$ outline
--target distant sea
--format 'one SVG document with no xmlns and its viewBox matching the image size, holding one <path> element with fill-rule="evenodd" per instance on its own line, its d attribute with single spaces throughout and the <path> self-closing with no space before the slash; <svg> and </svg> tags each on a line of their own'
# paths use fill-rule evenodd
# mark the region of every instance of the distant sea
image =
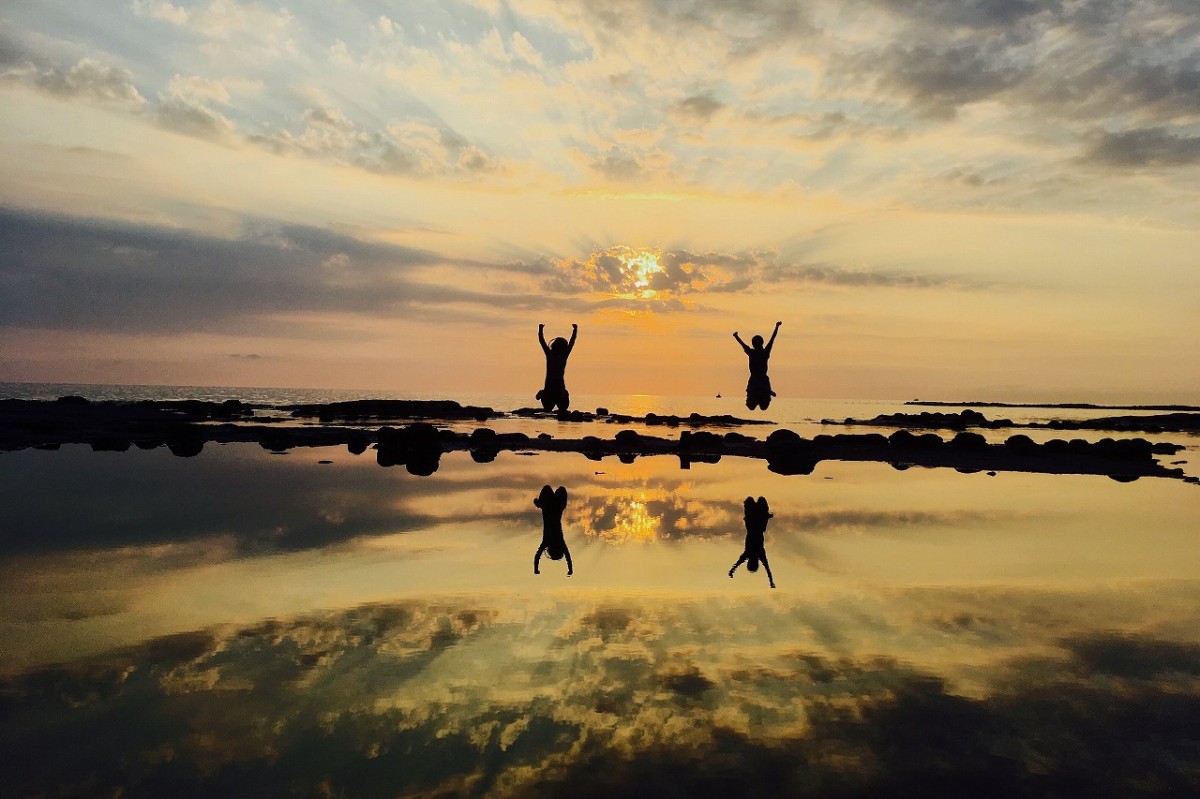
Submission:
<svg viewBox="0 0 1200 799">
<path fill-rule="evenodd" d="M 533 393 L 419 393 L 400 391 L 292 388 L 0 382 L 0 399 L 54 400 L 65 395 L 81 396 L 94 401 L 184 400 L 189 399 L 220 402 L 229 399 L 272 405 L 326 403 L 366 399 L 449 400 L 506 411 L 537 406 Z M 652 414 L 686 416 L 695 412 L 706 416 L 726 414 L 748 419 L 762 420 L 799 429 L 819 424 L 824 419 L 841 421 L 847 418 L 868 419 L 880 414 L 894 413 L 949 412 L 973 406 L 926 407 L 905 405 L 905 400 L 854 399 L 824 399 L 777 397 L 766 412 L 747 410 L 740 392 L 722 397 L 665 396 L 641 394 L 595 395 L 573 393 L 571 408 L 590 412 L 602 407 L 613 412 L 637 416 Z M 1018 423 L 1047 421 L 1051 419 L 1089 419 L 1137 412 L 1097 408 L 1075 409 L 1033 406 L 1029 407 L 985 407 L 980 410 L 990 419 L 1006 418 Z"/>
</svg>

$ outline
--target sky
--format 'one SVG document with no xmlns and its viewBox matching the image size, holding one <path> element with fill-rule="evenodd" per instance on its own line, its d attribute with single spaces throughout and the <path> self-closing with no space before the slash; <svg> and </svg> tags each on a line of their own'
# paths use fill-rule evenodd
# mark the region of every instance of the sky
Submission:
<svg viewBox="0 0 1200 799">
<path fill-rule="evenodd" d="M 358 388 L 437 396 L 537 390 L 544 372 L 536 325 L 553 337 L 581 328 L 566 376 L 573 395 L 625 393 L 708 396 L 741 392 L 747 363 L 730 333 L 749 337 L 783 323 L 770 366 L 776 392 L 793 397 L 1200 403 L 1200 20 L 1193 0 L 842 0 L 550 0 L 402 2 L 114 1 L 8 0 L 0 15 L 0 381 Z"/>
</svg>

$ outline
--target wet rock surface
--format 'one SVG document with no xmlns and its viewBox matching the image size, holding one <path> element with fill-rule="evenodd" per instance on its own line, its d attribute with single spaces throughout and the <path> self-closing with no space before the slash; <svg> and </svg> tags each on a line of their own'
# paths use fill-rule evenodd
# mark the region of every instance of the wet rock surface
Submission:
<svg viewBox="0 0 1200 799">
<path fill-rule="evenodd" d="M 727 456 L 763 459 L 770 470 L 782 474 L 810 474 L 821 460 L 884 462 L 900 469 L 912 467 L 946 467 L 965 472 L 1021 471 L 1054 474 L 1099 474 L 1123 481 L 1152 476 L 1197 481 L 1179 469 L 1161 465 L 1155 456 L 1175 454 L 1182 445 L 1150 442 L 1142 438 L 1105 438 L 1098 441 L 1053 439 L 1040 445 L 1024 434 L 1015 434 L 1001 444 L 990 444 L 981 434 L 962 431 L 946 440 L 922 423 L 884 435 L 879 433 L 822 435 L 809 439 L 787 429 L 777 429 L 761 440 L 738 432 L 685 429 L 675 437 L 650 436 L 627 428 L 610 437 L 557 438 L 547 434 L 501 433 L 485 426 L 464 434 L 434 424 L 492 415 L 494 411 L 447 402 L 396 402 L 335 403 L 332 412 L 325 406 L 305 406 L 301 416 L 361 422 L 380 416 L 422 414 L 427 420 L 368 429 L 330 424 L 288 426 L 254 419 L 255 406 L 235 401 L 216 403 L 198 401 L 115 403 L 66 398 L 56 402 L 0 400 L 0 450 L 55 449 L 64 444 L 85 444 L 97 451 L 126 451 L 135 445 L 144 450 L 164 445 L 181 458 L 199 455 L 207 443 L 253 442 L 274 453 L 297 447 L 343 446 L 356 455 L 373 446 L 380 466 L 403 466 L 414 475 L 434 474 L 445 452 L 468 451 L 476 462 L 489 463 L 502 451 L 578 452 L 596 461 L 614 455 L 626 463 L 645 455 L 673 455 L 688 469 L 692 463 L 714 463 Z M 976 421 L 975 415 L 953 414 L 961 420 Z M 646 423 L 646 418 L 611 416 Z M 690 427 L 698 415 L 683 418 Z M 437 417 L 437 409 L 446 410 L 447 417 Z"/>
<path fill-rule="evenodd" d="M 1044 422 L 1015 423 L 1009 419 L 989 419 L 979 411 L 967 409 L 956 413 L 934 412 L 882 414 L 870 419 L 823 420 L 823 424 L 843 424 L 849 426 L 880 426 L 964 431 L 971 428 L 994 429 L 1014 428 L 1158 433 L 1167 432 L 1200 432 L 1200 413 L 1182 412 L 1113 416 L 1087 420 L 1071 420 L 1057 419 Z"/>
</svg>

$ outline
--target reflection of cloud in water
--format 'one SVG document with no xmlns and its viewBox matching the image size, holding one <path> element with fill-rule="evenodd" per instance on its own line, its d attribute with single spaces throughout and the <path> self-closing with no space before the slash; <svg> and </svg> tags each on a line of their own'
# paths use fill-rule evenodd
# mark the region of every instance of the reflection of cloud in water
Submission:
<svg viewBox="0 0 1200 799">
<path fill-rule="evenodd" d="M 665 504 L 661 498 L 651 499 L 647 490 L 637 490 L 627 494 L 613 494 L 587 497 L 571 506 L 567 516 L 568 524 L 580 527 L 585 536 L 611 543 L 644 542 L 656 540 L 663 522 L 660 514 L 651 513 L 651 508 L 658 510 Z"/>
<path fill-rule="evenodd" d="M 1161 594 L 1196 618 L 1195 584 L 1180 584 L 1125 597 L 1127 629 L 1112 631 L 1104 623 L 1120 596 L 921 593 L 821 606 L 773 601 L 668 603 L 633 599 L 501 607 L 485 602 L 391 604 L 164 638 L 98 658 L 3 681 L 0 741 L 5 747 L 4 784 L 30 793 L 261 794 L 407 795 L 421 792 L 522 797 L 545 795 L 711 795 L 733 789 L 744 795 L 1122 795 L 1150 785 L 1194 793 L 1200 761 L 1194 742 L 1200 729 L 1200 647 L 1195 636 L 1174 640 L 1155 620 L 1151 599 Z M 841 645 L 830 648 L 814 630 L 820 616 L 841 630 Z M 1008 628 L 1003 640 L 979 638 L 973 618 Z M 938 643 L 968 652 L 939 667 Z M 966 695 L 957 689 L 960 673 L 974 673 L 979 688 Z M 1038 609 L 1051 609 L 1052 629 L 1044 630 Z"/>
</svg>

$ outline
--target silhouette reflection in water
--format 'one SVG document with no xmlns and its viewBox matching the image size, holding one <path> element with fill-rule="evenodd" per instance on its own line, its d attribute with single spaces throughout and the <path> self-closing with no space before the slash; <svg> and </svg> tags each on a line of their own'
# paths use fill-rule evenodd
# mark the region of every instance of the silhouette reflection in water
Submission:
<svg viewBox="0 0 1200 799">
<path fill-rule="evenodd" d="M 539 561 L 544 551 L 552 561 L 566 559 L 568 578 L 573 574 L 571 555 L 565 541 L 562 524 L 562 515 L 567 503 L 567 490 L 562 486 L 553 491 L 549 485 L 544 485 L 538 497 L 534 499 L 534 505 L 541 509 L 543 517 L 543 535 L 541 543 L 534 557 L 534 574 L 539 574 Z"/>
<path fill-rule="evenodd" d="M 752 339 L 752 346 L 747 346 L 736 331 L 732 334 L 748 357 L 750 374 L 746 390 L 746 407 L 752 410 L 757 406 L 764 410 L 768 408 L 775 394 L 772 390 L 767 370 L 772 348 L 782 322 L 777 322 L 769 341 L 764 345 L 762 336 L 756 334 Z"/>
<path fill-rule="evenodd" d="M 572 324 L 572 333 L 569 341 L 560 337 L 555 338 L 548 346 L 544 334 L 545 324 L 539 324 L 538 329 L 539 341 L 546 358 L 546 373 L 544 387 L 536 394 L 536 398 L 541 401 L 544 410 L 549 411 L 556 407 L 561 411 L 566 411 L 569 407 L 570 397 L 565 385 L 565 371 L 568 358 L 575 344 L 578 330 L 578 324 Z"/>
<path fill-rule="evenodd" d="M 749 572 L 757 572 L 760 560 L 765 568 L 771 589 L 775 586 L 765 550 L 765 534 L 769 519 L 773 517 L 765 498 L 760 496 L 757 501 L 748 496 L 744 501 L 744 519 L 746 530 L 744 550 L 740 557 L 729 571 L 729 577 L 733 578 L 735 570 L 745 561 Z"/>
</svg>

